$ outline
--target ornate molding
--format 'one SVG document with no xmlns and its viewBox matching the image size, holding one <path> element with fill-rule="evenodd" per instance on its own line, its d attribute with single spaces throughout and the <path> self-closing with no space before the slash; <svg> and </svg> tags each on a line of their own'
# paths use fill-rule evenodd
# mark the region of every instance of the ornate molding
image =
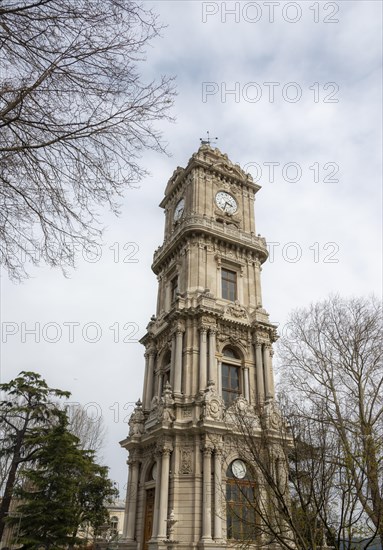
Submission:
<svg viewBox="0 0 383 550">
<path fill-rule="evenodd" d="M 223 417 L 224 403 L 222 399 L 215 390 L 215 385 L 213 381 L 209 381 L 208 384 L 207 390 L 206 390 L 202 399 L 202 410 L 200 418 L 202 420 L 221 420 Z"/>
<path fill-rule="evenodd" d="M 243 318 L 247 320 L 249 319 L 248 314 L 246 310 L 243 306 L 241 306 L 239 301 L 237 300 L 236 300 L 233 305 L 228 305 L 225 310 L 225 313 L 229 315 L 238 319 Z"/>
<path fill-rule="evenodd" d="M 180 474 L 186 475 L 194 473 L 193 472 L 193 448 L 190 446 L 186 447 L 182 447 L 180 450 Z"/>
</svg>

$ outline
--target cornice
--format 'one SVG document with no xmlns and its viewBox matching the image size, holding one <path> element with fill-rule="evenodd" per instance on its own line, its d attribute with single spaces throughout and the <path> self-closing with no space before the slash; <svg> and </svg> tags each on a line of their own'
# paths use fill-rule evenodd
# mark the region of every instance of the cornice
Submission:
<svg viewBox="0 0 383 550">
<path fill-rule="evenodd" d="M 152 268 L 155 274 L 159 274 L 162 263 L 179 245 L 189 237 L 197 234 L 206 236 L 231 245 L 238 249 L 246 249 L 253 252 L 256 252 L 261 263 L 265 262 L 268 256 L 267 244 L 265 238 L 254 234 L 245 232 L 235 227 L 222 225 L 212 219 L 208 219 L 202 216 L 194 215 L 186 217 L 177 227 L 173 234 L 154 252 Z"/>
</svg>

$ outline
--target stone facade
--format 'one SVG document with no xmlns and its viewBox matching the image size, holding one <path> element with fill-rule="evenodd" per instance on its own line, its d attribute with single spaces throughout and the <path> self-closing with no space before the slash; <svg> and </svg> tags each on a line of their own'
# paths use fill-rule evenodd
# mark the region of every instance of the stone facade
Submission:
<svg viewBox="0 0 383 550">
<path fill-rule="evenodd" d="M 240 414 L 252 419 L 254 434 L 258 433 L 263 418 L 278 428 L 279 414 L 273 403 L 274 391 L 272 360 L 272 344 L 277 338 L 276 330 L 262 304 L 260 268 L 268 256 L 265 239 L 255 233 L 254 200 L 260 186 L 216 148 L 203 144 L 191 158 L 186 168 L 177 168 L 168 182 L 161 206 L 166 213 L 164 243 L 155 251 L 152 268 L 158 279 L 157 311 L 150 321 L 141 342 L 145 347 L 145 375 L 142 401 L 138 401 L 129 423 L 129 435 L 121 444 L 129 453 L 129 467 L 126 518 L 124 529 L 124 547 L 131 550 L 237 548 L 235 528 L 228 525 L 225 498 L 227 471 L 239 479 L 247 473 L 249 460 L 239 448 L 235 418 Z M 251 547 L 256 548 L 262 541 L 255 541 Z"/>
</svg>

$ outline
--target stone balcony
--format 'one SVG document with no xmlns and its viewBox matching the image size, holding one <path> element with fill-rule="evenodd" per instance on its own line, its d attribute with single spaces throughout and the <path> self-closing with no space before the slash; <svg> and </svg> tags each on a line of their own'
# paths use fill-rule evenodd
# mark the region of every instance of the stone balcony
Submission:
<svg viewBox="0 0 383 550">
<path fill-rule="evenodd" d="M 194 232 L 205 232 L 210 235 L 217 238 L 224 237 L 226 241 L 232 241 L 233 244 L 246 246 L 259 252 L 262 264 L 267 259 L 268 253 L 266 239 L 253 233 L 245 232 L 231 224 L 217 222 L 213 219 L 202 216 L 194 215 L 190 215 L 181 220 L 175 227 L 173 232 L 154 253 L 153 260 L 153 268 L 155 271 L 155 266 L 160 262 L 165 252 L 167 253 L 178 240 L 179 236 Z"/>
</svg>

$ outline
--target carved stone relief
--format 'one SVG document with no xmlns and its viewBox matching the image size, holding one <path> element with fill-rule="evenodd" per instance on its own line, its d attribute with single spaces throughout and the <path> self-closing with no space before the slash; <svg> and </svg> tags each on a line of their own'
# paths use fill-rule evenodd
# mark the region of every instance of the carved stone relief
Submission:
<svg viewBox="0 0 383 550">
<path fill-rule="evenodd" d="M 180 465 L 180 473 L 185 475 L 188 474 L 192 474 L 193 472 L 193 448 L 191 447 L 183 447 L 180 451 L 181 456 Z"/>
<path fill-rule="evenodd" d="M 218 420 L 222 418 L 223 414 L 224 404 L 222 399 L 215 390 L 214 382 L 209 381 L 208 388 L 205 393 L 202 400 L 202 405 L 201 420 L 208 419 Z"/>
</svg>

